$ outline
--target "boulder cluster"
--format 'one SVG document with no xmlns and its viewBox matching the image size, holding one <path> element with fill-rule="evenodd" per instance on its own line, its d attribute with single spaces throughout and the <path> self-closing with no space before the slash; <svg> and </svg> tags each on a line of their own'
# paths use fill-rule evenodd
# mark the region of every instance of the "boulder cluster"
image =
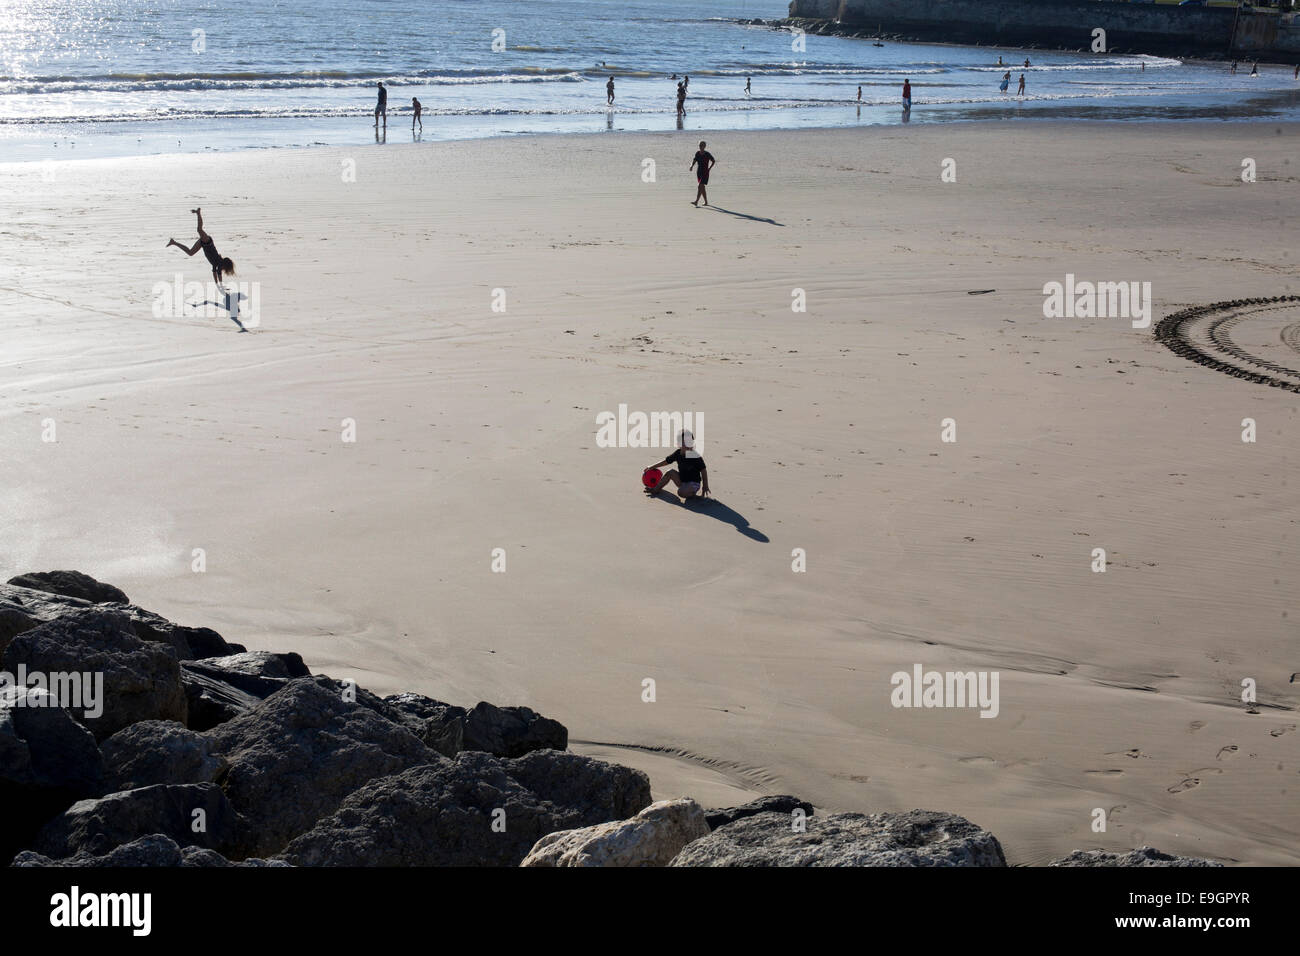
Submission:
<svg viewBox="0 0 1300 956">
<path fill-rule="evenodd" d="M 297 653 L 252 652 L 209 629 L 180 626 L 131 603 L 123 592 L 76 571 L 19 575 L 0 587 L 0 801 L 8 813 L 0 838 L 0 862 L 28 866 L 1005 866 L 998 839 L 961 817 L 931 812 L 815 815 L 814 807 L 792 796 L 767 796 L 741 807 L 706 810 L 689 798 L 652 803 L 649 779 L 643 772 L 568 752 L 566 727 L 525 707 L 499 707 L 483 701 L 468 709 L 411 693 L 380 697 L 350 682 L 313 674 Z M 1170 865 L 1170 857 L 1137 853 L 1118 865 Z M 1117 865 L 1076 853 L 1067 865 Z"/>
</svg>

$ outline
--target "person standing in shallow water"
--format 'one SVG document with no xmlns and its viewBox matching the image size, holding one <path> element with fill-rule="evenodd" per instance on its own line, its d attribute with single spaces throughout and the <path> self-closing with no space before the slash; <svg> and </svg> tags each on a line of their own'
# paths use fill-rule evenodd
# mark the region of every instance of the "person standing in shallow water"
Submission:
<svg viewBox="0 0 1300 956">
<path fill-rule="evenodd" d="M 911 90 L 910 79 L 905 79 L 902 93 L 904 109 L 910 109 L 912 96 Z"/>
<path fill-rule="evenodd" d="M 422 106 L 418 98 L 412 97 L 413 114 L 412 129 L 415 130 L 417 121 L 422 132 Z"/>
<path fill-rule="evenodd" d="M 611 74 L 606 85 L 607 93 L 607 105 L 613 105 L 615 100 L 615 83 L 614 78 Z"/>
<path fill-rule="evenodd" d="M 707 197 L 707 188 L 711 169 L 716 162 L 712 154 L 707 151 L 705 142 L 702 140 L 689 168 L 697 169 L 697 195 L 693 203 L 697 207 L 702 197 L 705 207 L 709 205 Z"/>
<path fill-rule="evenodd" d="M 1025 93 L 1025 78 L 1023 72 L 1019 77 L 1019 85 L 1017 95 L 1022 97 Z"/>
<path fill-rule="evenodd" d="M 378 94 L 377 103 L 375 109 L 375 126 L 378 127 L 382 114 L 384 126 L 386 129 L 386 113 L 387 91 L 381 80 L 378 84 Z"/>
</svg>

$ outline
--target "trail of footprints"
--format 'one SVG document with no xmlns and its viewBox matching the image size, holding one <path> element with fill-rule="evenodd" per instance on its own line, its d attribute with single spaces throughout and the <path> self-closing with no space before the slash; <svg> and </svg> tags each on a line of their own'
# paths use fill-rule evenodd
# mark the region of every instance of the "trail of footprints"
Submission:
<svg viewBox="0 0 1300 956">
<path fill-rule="evenodd" d="M 1183 779 L 1166 789 L 1170 794 L 1179 794 L 1199 787 L 1202 782 L 1202 776 L 1218 775 L 1224 772 L 1218 765 L 1195 769 L 1185 774 Z M 1215 760 L 1220 763 L 1230 761 L 1238 755 L 1240 749 L 1238 744 L 1228 744 L 1219 748 Z M 1104 757 L 1126 757 L 1132 759 L 1149 759 L 1149 755 L 1136 748 L 1122 751 L 1105 752 Z M 1297 724 L 1287 724 L 1268 730 L 1271 737 L 1279 737 L 1296 731 Z M 1085 771 L 1090 775 L 1109 777 L 1123 776 L 1124 771 L 1115 769 Z M 1194 733 L 1200 730 L 1206 725 L 1204 721 L 1197 720 L 1189 723 L 1188 732 Z"/>
</svg>

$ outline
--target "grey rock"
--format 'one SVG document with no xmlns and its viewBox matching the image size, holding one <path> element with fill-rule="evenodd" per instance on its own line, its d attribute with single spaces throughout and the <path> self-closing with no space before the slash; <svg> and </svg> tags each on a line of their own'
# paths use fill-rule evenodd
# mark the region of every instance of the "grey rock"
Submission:
<svg viewBox="0 0 1300 956">
<path fill-rule="evenodd" d="M 288 867 L 292 865 L 280 860 L 269 860 L 258 858 L 248 858 L 235 862 L 229 860 L 212 850 L 191 846 L 181 848 L 181 865 L 187 867 L 204 867 L 208 868 L 217 867 Z"/>
<path fill-rule="evenodd" d="M 427 746 L 445 756 L 453 757 L 463 749 L 463 737 L 466 711 L 462 708 L 413 693 L 404 693 L 385 697 L 384 702 L 398 714 L 402 724 L 412 730 Z"/>
<path fill-rule="evenodd" d="M 257 703 L 283 688 L 289 679 L 310 676 L 310 672 L 297 653 L 244 652 L 234 655 L 181 662 L 181 677 L 189 705 L 189 727 L 196 730 L 208 730 L 252 709 Z"/>
<path fill-rule="evenodd" d="M 277 852 L 293 837 L 311 828 L 319 818 L 334 811 L 346 796 L 369 781 L 440 759 L 438 755 L 407 730 L 359 704 L 345 701 L 334 681 L 321 677 L 292 679 L 279 691 L 241 715 L 207 732 L 215 752 L 230 763 L 222 785 L 233 805 L 246 819 L 251 830 L 246 855 L 265 855 Z"/>
<path fill-rule="evenodd" d="M 336 811 L 290 843 L 281 856 L 295 865 L 356 866 L 516 866 L 545 833 L 590 825 L 632 815 L 649 804 L 649 784 L 643 773 L 573 754 L 537 752 L 516 760 L 497 758 L 483 752 L 465 752 L 452 761 L 444 758 L 367 784 L 348 797 Z M 591 793 L 555 785 L 555 778 L 569 775 L 590 785 Z M 538 764 L 549 758 L 562 762 L 552 773 L 540 772 Z M 493 827 L 494 819 L 504 822 L 504 831 Z M 554 798 L 578 796 L 572 803 Z"/>
<path fill-rule="evenodd" d="M 227 767 L 225 759 L 212 753 L 210 739 L 173 721 L 158 721 L 150 720 L 137 723 L 123 729 L 104 742 L 101 749 L 107 773 L 106 791 L 112 792 L 162 784 L 208 783 L 218 781 Z"/>
<path fill-rule="evenodd" d="M 187 725 L 195 731 L 207 731 L 252 710 L 263 698 L 248 693 L 207 672 L 191 669 L 191 662 L 181 662 L 180 678 L 187 700 Z"/>
<path fill-rule="evenodd" d="M 762 813 L 729 823 L 686 846 L 670 866 L 1006 866 L 1002 848 L 994 836 L 959 816 L 915 809 L 905 813 L 844 813 L 806 819 L 804 832 L 794 832 L 789 813 Z"/>
<path fill-rule="evenodd" d="M 26 851 L 15 857 L 11 865 L 17 867 L 169 867 L 286 866 L 284 862 L 251 858 L 233 864 L 214 851 L 191 846 L 183 848 L 164 834 L 151 834 L 114 849 L 103 855 L 82 853 L 63 859 L 51 858 L 32 851 Z"/>
<path fill-rule="evenodd" d="M 480 702 L 464 716 L 463 749 L 487 752 L 500 757 L 518 757 L 531 751 L 547 749 L 566 750 L 568 740 L 567 729 L 559 722 L 543 717 L 527 707 L 498 707 L 487 702 Z"/>
<path fill-rule="evenodd" d="M 765 812 L 776 812 L 789 815 L 796 809 L 801 809 L 808 817 L 814 813 L 814 806 L 789 794 L 762 797 L 737 807 L 707 810 L 706 817 L 710 829 L 716 829 L 731 822 Z"/>
<path fill-rule="evenodd" d="M 102 604 L 76 597 L 11 584 L 0 585 L 0 653 L 9 638 L 23 631 L 66 615 L 90 609 L 113 610 L 125 615 L 139 639 L 168 644 L 174 648 L 180 660 L 225 656 L 245 651 L 244 646 L 226 642 L 218 633 L 208 628 L 195 628 L 178 625 L 155 613 L 131 604 L 116 603 Z"/>
<path fill-rule="evenodd" d="M 95 866 L 100 867 L 173 867 L 182 865 L 181 849 L 174 841 L 162 834 L 152 834 L 115 848 L 102 855 L 96 855 L 85 853 L 63 859 L 52 858 L 34 851 L 26 851 L 17 855 L 10 864 L 14 867 L 48 867 L 52 866 L 75 867 Z"/>
<path fill-rule="evenodd" d="M 255 678 L 270 678 L 284 680 L 312 675 L 298 653 L 246 652 L 226 656 L 209 658 L 194 661 L 194 666 L 214 668 L 228 675 L 242 675 Z"/>
<path fill-rule="evenodd" d="M 680 799 L 653 803 L 630 819 L 548 834 L 540 839 L 520 864 L 524 867 L 629 867 L 666 866 L 687 844 L 708 834 L 710 830 L 703 809 L 692 799 Z"/>
<path fill-rule="evenodd" d="M 2 668 L 13 675 L 21 664 L 30 672 L 103 674 L 102 713 L 95 718 L 84 708 L 69 708 L 69 712 L 101 741 L 136 721 L 151 719 L 186 720 L 187 706 L 175 651 L 164 645 L 140 640 L 134 633 L 129 620 L 118 610 L 88 608 L 77 609 L 15 636 L 4 651 Z"/>
<path fill-rule="evenodd" d="M 1046 865 L 1053 867 L 1222 867 L 1223 863 L 1201 858 L 1181 857 L 1167 854 L 1148 846 L 1143 846 L 1122 854 L 1100 850 L 1077 850 L 1065 857 L 1053 861 Z"/>
<path fill-rule="evenodd" d="M 126 594 L 116 587 L 100 582 L 86 574 L 76 571 L 53 571 L 22 574 L 9 579 L 8 584 L 62 596 L 75 598 L 93 603 L 130 603 Z"/>
<path fill-rule="evenodd" d="M 55 703 L 49 693 L 29 688 L 6 687 L 0 694 L 0 804 L 4 809 L 4 822 L 0 829 L 0 861 L 6 860 L 33 840 L 40 827 L 78 799 L 100 794 L 104 769 L 100 753 L 92 734 Z"/>
<path fill-rule="evenodd" d="M 567 752 L 551 751 L 535 751 L 507 762 L 510 775 L 528 789 L 550 802 L 560 806 L 582 807 L 592 818 L 580 825 L 629 818 L 652 803 L 649 780 L 644 772 Z"/>
<path fill-rule="evenodd" d="M 37 836 L 33 849 L 51 858 L 65 858 L 79 853 L 97 856 L 151 834 L 163 833 L 181 846 L 191 845 L 220 850 L 236 847 L 241 823 L 221 789 L 212 783 L 175 785 L 158 785 L 114 793 L 101 798 L 79 801 L 46 825 Z M 203 820 L 204 829 L 195 832 L 195 820 Z M 202 811 L 202 817 L 196 817 L 196 811 Z"/>
</svg>

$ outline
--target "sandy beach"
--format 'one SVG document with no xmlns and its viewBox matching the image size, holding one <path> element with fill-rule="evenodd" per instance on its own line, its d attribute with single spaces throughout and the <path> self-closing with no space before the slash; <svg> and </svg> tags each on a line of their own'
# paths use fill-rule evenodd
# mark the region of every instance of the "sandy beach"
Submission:
<svg viewBox="0 0 1300 956">
<path fill-rule="evenodd" d="M 1076 849 L 1138 847 L 1249 864 L 1300 864 L 1300 670 L 1296 396 L 1188 363 L 1125 318 L 1044 318 L 1044 283 L 1078 279 L 1151 282 L 1154 319 L 1198 302 L 1300 293 L 1294 242 L 1300 167 L 1296 124 L 1065 124 L 1032 122 L 832 130 L 567 136 L 0 165 L 3 355 L 0 359 L 0 563 L 6 574 L 71 567 L 123 588 L 135 602 L 260 650 L 297 650 L 318 670 L 382 693 L 413 690 L 441 700 L 528 705 L 568 726 L 575 750 L 647 770 L 657 797 L 690 795 L 709 805 L 790 792 L 830 810 L 950 810 L 994 832 L 1012 864 L 1040 864 Z M 702 413 L 701 444 L 716 502 L 689 506 L 645 498 L 638 478 L 666 449 L 599 447 L 596 416 L 620 407 Z M 244 335 L 223 315 L 154 315 L 156 283 L 209 281 L 206 262 L 164 247 L 169 237 L 192 242 L 194 205 L 243 282 L 257 283 L 258 324 Z M 923 669 L 998 671 L 999 713 L 891 706 L 891 674 Z M 692 208 L 691 154 L 702 137 L 717 158 L 708 209 Z"/>
</svg>

